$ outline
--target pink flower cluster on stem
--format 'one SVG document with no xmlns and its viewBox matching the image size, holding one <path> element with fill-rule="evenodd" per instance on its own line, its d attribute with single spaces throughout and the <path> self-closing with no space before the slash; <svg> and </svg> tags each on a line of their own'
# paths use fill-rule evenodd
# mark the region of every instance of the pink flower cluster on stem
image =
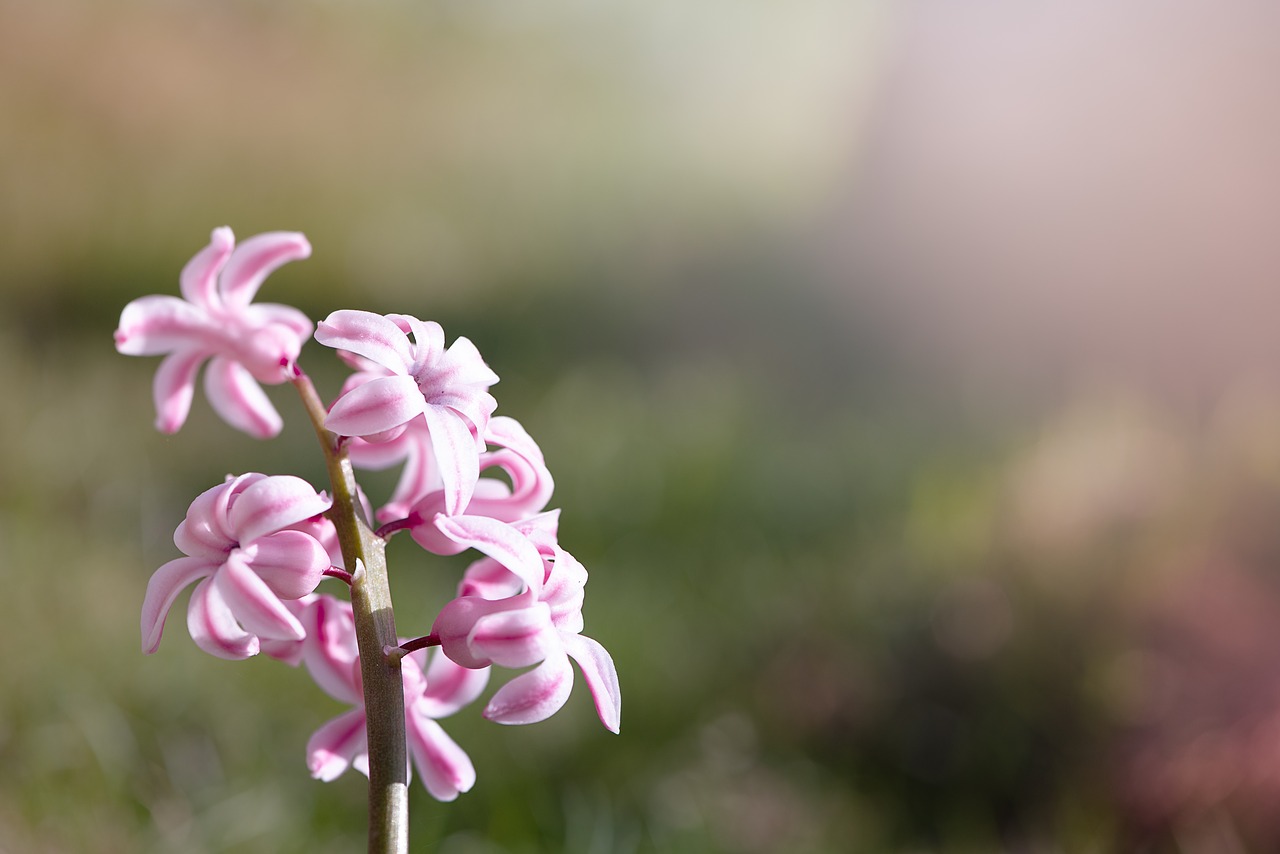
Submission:
<svg viewBox="0 0 1280 854">
<path fill-rule="evenodd" d="M 144 652 L 157 651 L 168 613 L 187 586 L 196 585 L 188 604 L 188 629 L 197 646 L 221 658 L 241 659 L 262 653 L 305 668 L 324 691 L 350 708 L 316 730 L 307 747 L 307 765 L 316 778 L 330 781 L 352 766 L 370 777 L 369 851 L 407 851 L 407 786 L 412 766 L 432 796 L 445 802 L 472 788 L 476 773 L 467 755 L 437 723 L 479 698 L 488 684 L 491 665 L 528 669 L 499 688 L 484 707 L 484 717 L 503 724 L 533 724 L 559 711 L 570 694 L 577 662 L 605 728 L 618 732 L 621 708 L 616 668 L 601 644 L 581 634 L 586 568 L 558 543 L 558 512 L 545 510 L 555 487 L 540 448 L 516 420 L 498 414 L 489 388 L 499 380 L 466 337 L 447 346 L 441 326 L 406 315 L 336 310 L 316 327 L 315 338 L 357 369 L 327 409 L 296 361 L 313 324 L 293 307 L 252 303 L 266 275 L 287 261 L 308 257 L 311 248 L 301 234 L 279 232 L 252 237 L 237 246 L 230 230 L 222 227 L 181 272 L 181 297 L 149 296 L 126 305 L 114 338 L 120 353 L 164 356 L 153 385 L 159 430 L 174 433 L 188 417 L 197 374 L 206 361 L 205 388 L 213 409 L 235 428 L 263 438 L 280 432 L 281 420 L 259 384 L 293 383 L 323 449 L 333 497 L 292 476 L 251 473 L 229 478 L 195 498 L 173 538 L 182 554 L 152 574 L 142 605 L 141 632 Z M 430 554 L 480 553 L 425 637 L 404 641 L 396 633 L 384 551 L 386 537 L 402 529 Z M 355 481 L 353 466 L 378 469 L 403 466 L 395 492 L 374 515 Z M 349 586 L 350 603 L 314 591 L 327 574 Z M 376 533 L 368 524 L 371 514 L 384 524 Z"/>
</svg>

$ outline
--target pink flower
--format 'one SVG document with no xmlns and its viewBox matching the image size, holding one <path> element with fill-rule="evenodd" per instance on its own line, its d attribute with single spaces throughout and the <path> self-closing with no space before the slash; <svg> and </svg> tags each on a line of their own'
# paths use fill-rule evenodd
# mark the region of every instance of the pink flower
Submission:
<svg viewBox="0 0 1280 854">
<path fill-rule="evenodd" d="M 156 428 L 165 433 L 177 432 L 188 418 L 197 372 L 207 359 L 210 363 L 203 378 L 206 393 L 215 411 L 235 428 L 264 439 L 280 432 L 282 420 L 258 383 L 278 384 L 291 378 L 290 368 L 312 330 L 312 321 L 293 307 L 251 302 L 266 276 L 284 263 L 310 256 L 311 248 L 304 235 L 277 231 L 252 237 L 236 247 L 231 228 L 214 229 L 210 244 L 191 259 L 180 275 L 181 298 L 156 294 L 132 301 L 123 309 L 115 338 L 117 351 L 129 355 L 166 355 L 154 379 L 153 394 L 157 412 Z"/>
<path fill-rule="evenodd" d="M 444 534 L 487 555 L 467 569 L 458 597 L 443 608 L 432 627 L 444 653 L 463 667 L 481 667 L 496 664 L 507 667 L 537 666 L 507 683 L 495 694 L 484 711 L 484 717 L 503 724 L 527 724 L 547 719 L 563 706 L 572 690 L 573 676 L 570 657 L 580 666 L 602 723 L 612 732 L 619 732 L 621 703 L 616 669 L 607 651 L 596 641 L 580 634 L 584 624 L 581 612 L 588 573 L 580 562 L 554 542 L 554 519 L 547 515 L 512 526 L 479 517 L 437 517 L 436 523 Z M 529 549 L 537 553 L 539 567 L 531 575 Z M 526 546 L 518 546 L 516 536 L 522 538 Z"/>
<path fill-rule="evenodd" d="M 363 437 L 372 441 L 387 441 L 400 435 L 413 420 L 423 415 L 445 494 L 448 513 L 460 513 L 470 500 L 479 472 L 479 454 L 485 449 L 482 438 L 496 402 L 487 389 L 499 380 L 467 338 L 459 338 L 445 350 L 444 333 L 439 324 L 404 315 L 379 315 L 354 309 L 334 312 L 318 326 L 314 337 L 322 344 L 360 356 L 385 373 L 349 388 L 332 406 L 324 425 L 338 435 Z"/>
<path fill-rule="evenodd" d="M 330 782 L 351 767 L 368 775 L 368 757 L 366 720 L 353 614 L 349 603 L 319 595 L 304 615 L 309 635 L 303 646 L 303 661 L 322 690 L 354 708 L 323 724 L 312 736 L 307 746 L 308 764 L 314 778 Z M 407 739 L 412 761 L 429 793 L 439 801 L 451 801 L 474 785 L 476 774 L 468 755 L 445 732 L 436 719 L 448 716 L 476 699 L 488 682 L 489 670 L 471 670 L 460 667 L 441 654 L 433 654 L 424 670 L 422 662 L 425 650 L 407 655 L 401 662 L 404 683 Z"/>
<path fill-rule="evenodd" d="M 199 580 L 188 605 L 188 627 L 194 641 L 203 650 L 221 658 L 244 659 L 259 653 L 263 641 L 298 641 L 304 637 L 302 625 L 283 600 L 300 599 L 313 591 L 331 562 L 325 549 L 312 535 L 288 528 L 328 510 L 332 501 L 299 478 L 252 473 L 229 479 L 197 497 L 174 533 L 174 542 L 185 555 L 161 566 L 150 579 L 141 611 L 142 650 L 150 655 L 158 648 L 168 612 L 182 589 Z"/>
</svg>

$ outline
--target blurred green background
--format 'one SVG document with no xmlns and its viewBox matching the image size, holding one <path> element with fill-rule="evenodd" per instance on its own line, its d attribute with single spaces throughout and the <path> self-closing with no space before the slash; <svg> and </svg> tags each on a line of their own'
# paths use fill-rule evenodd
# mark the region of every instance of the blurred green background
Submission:
<svg viewBox="0 0 1280 854">
<path fill-rule="evenodd" d="M 413 313 L 473 339 L 499 376 L 499 412 L 518 418 L 540 442 L 556 477 L 562 541 L 591 570 L 585 630 L 613 652 L 624 692 L 622 735 L 600 728 L 582 684 L 560 715 L 535 727 L 498 728 L 470 708 L 444 723 L 478 767 L 476 789 L 445 806 L 413 787 L 412 850 L 444 852 L 1241 852 L 1280 848 L 1280 336 L 1280 243 L 1280 12 L 1251 2 L 892 4 L 867 0 L 280 2 L 0 0 L 0 541 L 5 598 L 0 640 L 0 852 L 343 852 L 364 846 L 364 778 L 312 782 L 302 761 L 309 732 L 341 709 L 301 674 L 270 660 L 228 663 L 199 654 L 175 619 L 157 655 L 140 655 L 137 612 L 149 573 L 176 554 L 170 536 L 192 497 L 233 470 L 324 475 L 289 388 L 271 390 L 288 427 L 265 444 L 231 432 L 199 397 L 187 426 L 173 438 L 152 431 L 151 360 L 116 356 L 110 340 L 121 306 L 144 293 L 176 293 L 178 271 L 214 228 L 305 231 L 316 252 L 272 276 L 262 294 L 319 318 L 339 307 Z M 401 631 L 426 630 L 466 562 L 431 559 L 396 540 L 390 569 Z M 330 353 L 312 344 L 302 362 L 330 396 L 343 378 Z M 376 502 L 395 481 L 382 474 L 365 482 Z"/>
</svg>

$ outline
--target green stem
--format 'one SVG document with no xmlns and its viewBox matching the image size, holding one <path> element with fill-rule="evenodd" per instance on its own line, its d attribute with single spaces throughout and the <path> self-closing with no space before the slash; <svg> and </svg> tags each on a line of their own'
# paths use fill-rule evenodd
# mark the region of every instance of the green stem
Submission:
<svg viewBox="0 0 1280 854">
<path fill-rule="evenodd" d="M 324 425 L 326 410 L 308 376 L 299 372 L 293 383 L 299 393 L 324 452 L 333 494 L 333 505 L 329 515 L 336 527 L 346 569 L 352 574 L 351 595 L 360 659 L 366 712 L 369 762 L 369 824 L 368 851 L 372 854 L 406 854 L 408 847 L 408 768 L 402 676 L 399 657 L 388 657 L 383 650 L 399 645 L 395 627 L 385 557 L 385 540 L 373 534 L 360 509 L 353 469 L 346 452 Z"/>
</svg>

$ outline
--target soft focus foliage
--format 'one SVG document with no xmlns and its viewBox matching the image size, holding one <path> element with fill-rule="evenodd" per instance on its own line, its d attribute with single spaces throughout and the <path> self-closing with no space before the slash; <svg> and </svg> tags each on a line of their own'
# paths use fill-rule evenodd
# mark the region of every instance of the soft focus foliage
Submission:
<svg viewBox="0 0 1280 854">
<path fill-rule="evenodd" d="M 838 0 L 583 3 L 0 2 L 0 223 L 1 540 L 7 606 L 0 624 L 0 851 L 347 852 L 363 845 L 364 780 L 354 773 L 323 786 L 302 770 L 307 734 L 347 708 L 277 661 L 215 662 L 184 641 L 146 659 L 137 652 L 137 612 L 149 572 L 173 556 L 171 536 L 193 494 L 238 469 L 319 476 L 307 426 L 289 414 L 279 441 L 233 434 L 197 399 L 179 442 L 151 432 L 150 364 L 114 355 L 110 336 L 122 306 L 139 293 L 174 293 L 174 274 L 212 222 L 305 231 L 317 254 L 274 273 L 262 297 L 322 316 L 347 304 L 414 313 L 474 341 L 503 383 L 499 415 L 518 414 L 554 470 L 566 541 L 592 573 L 588 630 L 616 659 L 628 702 L 622 736 L 604 732 L 584 691 L 553 719 L 513 733 L 465 709 L 446 721 L 485 783 L 444 807 L 413 787 L 414 847 L 449 854 L 508 852 L 1269 851 L 1279 847 L 1280 395 L 1274 230 L 1280 132 L 1275 10 L 1240 0 L 1166 3 L 908 4 L 896 15 Z M 393 541 L 397 621 L 405 630 L 433 619 L 464 567 Z M 313 342 L 301 354 L 324 393 L 335 396 L 344 375 Z M 378 505 L 398 486 L 391 471 L 367 481 Z M 282 413 L 296 403 L 267 388 Z"/>
</svg>

